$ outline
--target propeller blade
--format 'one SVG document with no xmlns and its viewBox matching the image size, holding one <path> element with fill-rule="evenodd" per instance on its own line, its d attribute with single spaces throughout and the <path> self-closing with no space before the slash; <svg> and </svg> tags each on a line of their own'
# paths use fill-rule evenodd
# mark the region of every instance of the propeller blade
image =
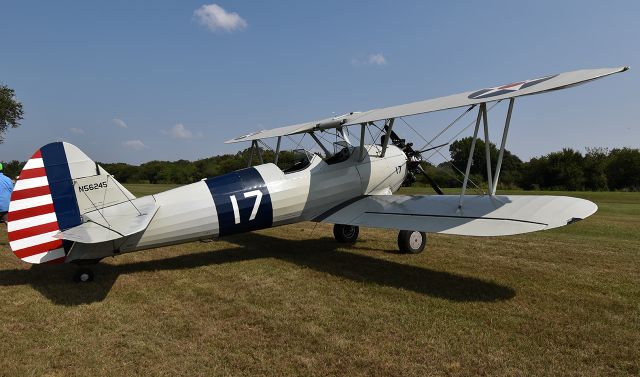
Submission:
<svg viewBox="0 0 640 377">
<path fill-rule="evenodd" d="M 416 153 L 423 153 L 432 150 L 437 149 L 444 146 L 450 144 L 448 143 L 443 143 L 443 144 L 422 150 L 421 150 Z"/>
<path fill-rule="evenodd" d="M 433 189 L 439 195 L 444 195 L 444 193 L 434 180 L 428 175 L 422 167 L 419 164 L 418 169 L 426 178 L 430 184 L 430 185 Z"/>
</svg>

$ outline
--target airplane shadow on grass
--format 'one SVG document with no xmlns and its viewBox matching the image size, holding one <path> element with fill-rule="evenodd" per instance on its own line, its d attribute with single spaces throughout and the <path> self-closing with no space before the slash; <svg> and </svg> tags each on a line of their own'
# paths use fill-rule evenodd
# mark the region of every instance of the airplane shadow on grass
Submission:
<svg viewBox="0 0 640 377">
<path fill-rule="evenodd" d="M 509 287 L 480 279 L 403 264 L 355 253 L 338 251 L 339 244 L 332 238 L 311 239 L 298 241 L 286 240 L 255 233 L 227 237 L 226 241 L 237 244 L 237 248 L 194 253 L 162 259 L 121 264 L 111 264 L 101 263 L 91 267 L 96 277 L 93 283 L 79 284 L 71 281 L 71 277 L 76 268 L 72 265 L 60 265 L 56 266 L 36 265 L 27 270 L 20 269 L 0 271 L 0 286 L 30 285 L 56 304 L 70 306 L 101 301 L 106 297 L 119 275 L 162 270 L 178 270 L 267 258 L 275 258 L 335 276 L 359 282 L 374 284 L 402 289 L 433 297 L 459 302 L 483 301 L 487 302 L 507 300 L 515 296 L 515 291 Z"/>
</svg>

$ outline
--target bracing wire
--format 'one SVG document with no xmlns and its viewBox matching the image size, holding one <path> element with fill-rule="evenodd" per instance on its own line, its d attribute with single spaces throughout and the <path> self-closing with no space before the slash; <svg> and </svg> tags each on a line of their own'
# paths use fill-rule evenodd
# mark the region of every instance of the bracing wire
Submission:
<svg viewBox="0 0 640 377">
<path fill-rule="evenodd" d="M 379 131 L 375 138 L 373 136 L 369 130 L 367 127 L 367 129 L 369 133 L 372 138 L 372 143 L 367 150 L 367 153 L 368 155 L 371 149 L 375 144 L 378 139 L 382 134 L 384 130 L 384 128 L 380 128 L 379 126 L 374 123 L 376 122 L 372 122 L 369 124 L 377 128 Z"/>
<path fill-rule="evenodd" d="M 264 146 L 265 148 L 274 152 L 275 152 L 267 143 L 260 139 L 258 139 L 258 142 Z"/>
<path fill-rule="evenodd" d="M 322 136 L 322 133 L 318 133 L 317 136 L 322 140 L 330 144 L 330 145 L 333 144 L 332 142 L 326 139 Z M 329 133 L 329 135 L 334 135 L 330 133 Z M 336 138 L 337 140 L 337 135 Z"/>
<path fill-rule="evenodd" d="M 432 143 L 439 137 L 454 125 L 462 118 L 473 109 L 476 105 L 475 104 L 471 106 L 441 131 L 429 141 L 426 144 L 423 148 L 420 148 L 421 150 L 426 148 L 428 146 L 432 146 Z"/>
<path fill-rule="evenodd" d="M 454 140 L 469 128 L 473 125 L 475 125 L 475 121 L 471 121 L 468 125 L 464 127 L 461 131 L 448 140 L 447 144 L 452 143 L 450 142 Z M 500 100 L 495 103 L 487 109 L 487 113 L 489 113 L 493 108 L 499 104 L 502 100 Z M 434 154 L 435 156 L 435 152 L 428 157 L 431 158 Z"/>
<path fill-rule="evenodd" d="M 294 149 L 298 149 L 298 148 L 304 139 L 304 138 L 306 135 L 306 133 L 303 133 L 301 138 L 300 140 L 296 145 Z M 296 142 L 291 136 L 287 135 L 286 135 L 293 143 L 297 143 Z"/>
</svg>

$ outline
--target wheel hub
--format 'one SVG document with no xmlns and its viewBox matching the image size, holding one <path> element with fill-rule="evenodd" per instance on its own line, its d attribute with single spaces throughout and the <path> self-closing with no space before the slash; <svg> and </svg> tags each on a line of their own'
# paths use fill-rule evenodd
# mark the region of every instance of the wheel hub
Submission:
<svg viewBox="0 0 640 377">
<path fill-rule="evenodd" d="M 346 238 L 351 238 L 354 236 L 355 232 L 355 227 L 353 226 L 345 226 L 343 229 L 343 233 Z"/>
<path fill-rule="evenodd" d="M 422 236 L 419 232 L 415 231 L 413 232 L 412 232 L 409 238 L 409 242 L 410 246 L 414 249 L 418 249 L 421 246 L 422 242 Z"/>
</svg>

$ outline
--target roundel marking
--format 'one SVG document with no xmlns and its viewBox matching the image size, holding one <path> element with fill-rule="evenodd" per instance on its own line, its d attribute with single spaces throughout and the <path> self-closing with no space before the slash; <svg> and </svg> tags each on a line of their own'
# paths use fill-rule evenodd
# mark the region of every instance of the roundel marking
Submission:
<svg viewBox="0 0 640 377">
<path fill-rule="evenodd" d="M 535 79 L 517 82 L 495 87 L 482 89 L 472 93 L 467 97 L 470 99 L 481 99 L 494 97 L 514 92 L 531 87 L 540 83 L 556 77 L 557 75 L 549 76 Z"/>
</svg>

